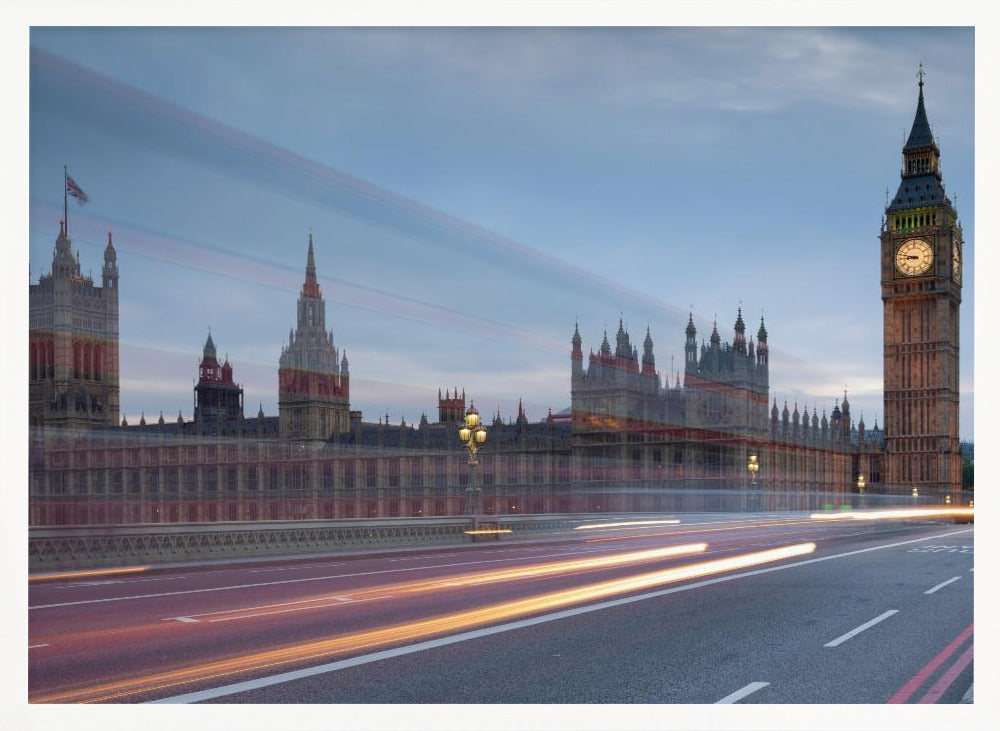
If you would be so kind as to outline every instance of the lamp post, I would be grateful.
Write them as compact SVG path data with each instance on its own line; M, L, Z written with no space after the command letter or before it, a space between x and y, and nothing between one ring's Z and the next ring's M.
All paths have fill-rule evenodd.
M467 498L467 515L476 516L481 513L482 490L478 486L476 480L476 470L479 464L476 454L479 447L486 442L487 432L480 420L480 415L472 404L464 417L464 424L459 430L459 439L468 451L469 479L469 485L466 490Z
M760 467L757 454L751 453L748 457L748 461L747 468L751 479L749 487L750 491L750 500L752 504L752 510L756 510L757 506L756 477Z
M863 474L859 474L857 480L857 486L859 494L859 506L864 508L864 489L866 485L866 479Z
M918 489L917 487L913 487L912 490L912 496L914 500L915 505L919 496Z

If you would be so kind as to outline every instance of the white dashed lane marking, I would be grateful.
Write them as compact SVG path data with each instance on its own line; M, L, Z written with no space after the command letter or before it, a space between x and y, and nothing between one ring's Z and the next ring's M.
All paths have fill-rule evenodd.
M716 704L733 704L771 684L768 682L757 682L753 682L717 701Z
M824 644L824 647L835 647L850 639L873 626L879 623L898 612L899 610L892 609L886 612L837 638L829 642Z
M961 579L961 576L955 576L939 584L924 592L925 596L936 592L940 589L952 583Z

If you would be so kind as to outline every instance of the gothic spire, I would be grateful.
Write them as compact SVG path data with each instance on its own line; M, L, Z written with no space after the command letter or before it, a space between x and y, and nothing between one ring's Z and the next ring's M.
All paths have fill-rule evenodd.
M934 140L925 110L923 92L924 80L924 71L921 63L918 73L919 83L918 103L910 134L904 148L904 152L923 148L932 147L937 151L937 146Z
M209 332L203 351L203 359L207 359L216 360L217 358L216 348L210 332Z
M307 260L305 279L303 286L303 293L309 295L316 297L321 296L316 274L313 240L311 233L309 233Z
M696 335L696 328L693 322L693 313L689 313L689 321L685 331L685 333L689 339L694 339Z

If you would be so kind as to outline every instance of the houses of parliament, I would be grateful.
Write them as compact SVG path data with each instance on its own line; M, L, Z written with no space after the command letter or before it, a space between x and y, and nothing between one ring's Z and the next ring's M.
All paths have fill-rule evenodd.
M915 117L903 149L900 186L884 211L879 252L884 320L884 425L854 422L847 394L829 410L776 402L769 391L769 335L764 320L748 324L738 309L730 329L715 322L706 342L690 316L683 334L684 366L671 383L657 370L652 333L646 329L640 352L624 322L586 355L578 323L569 341L571 409L530 423L521 406L515 420L484 414L489 436L478 460L484 512L498 514L720 508L756 492L762 508L811 508L815 496L849 493L864 474L869 492L944 495L962 488L958 430L959 316L962 286L963 231L942 183L939 149L926 116L921 76ZM119 275L114 241L108 235L100 285L83 275L64 221L56 239L51 272L30 285L29 358L29 524L66 525L359 518L464 514L471 467L456 432L472 402L459 388L438 389L438 419L408 423L367 422L350 406L350 365L328 330L312 235L306 244L304 276L287 341L278 358L278 416L246 415L234 364L219 361L211 334L204 344L197 378L193 418L159 419L130 424L119 415ZM752 454L761 468L752 478L746 467Z

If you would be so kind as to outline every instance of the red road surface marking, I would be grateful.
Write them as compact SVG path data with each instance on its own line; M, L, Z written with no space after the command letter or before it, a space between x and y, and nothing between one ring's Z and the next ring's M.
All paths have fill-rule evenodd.
M893 704L904 704L920 687L935 670L954 653L973 633L974 622L969 624L957 637L898 690L886 703Z
M941 676L930 689L918 702L920 704L932 704L937 702L958 676L972 661L974 645L970 645L969 647L950 668L946 671Z

